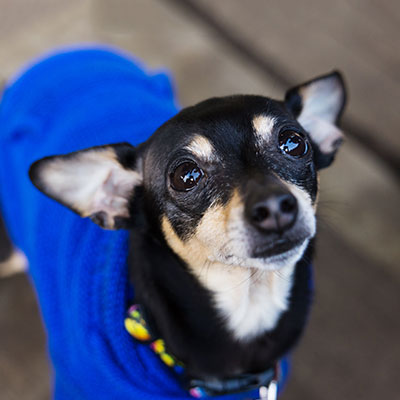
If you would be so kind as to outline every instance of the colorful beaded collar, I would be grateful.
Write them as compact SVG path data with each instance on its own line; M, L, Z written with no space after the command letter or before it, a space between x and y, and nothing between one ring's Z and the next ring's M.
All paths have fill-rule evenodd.
M175 357L166 351L165 343L163 339L155 338L150 334L150 330L144 317L139 305L135 304L130 307L125 318L125 328L134 338L142 342L148 343L150 347L160 358L164 364L173 369L178 373L183 373L183 364L178 361Z
M243 374L233 378L229 378L221 380L206 381L194 379L189 381L188 388L190 395L195 398L201 398L218 395L243 392L253 390L258 388L259 392L258 396L260 400L275 400L277 396L279 362L276 367L257 374ZM136 339L149 345L152 350L156 353L164 364L171 368L181 377L184 373L184 365L171 354L167 351L164 340L159 338L152 337L151 331L144 317L139 305L135 304L129 308L124 322L126 330Z

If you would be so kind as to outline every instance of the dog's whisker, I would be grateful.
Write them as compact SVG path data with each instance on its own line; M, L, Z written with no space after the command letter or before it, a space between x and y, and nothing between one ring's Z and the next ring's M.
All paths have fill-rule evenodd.
M292 278L290 277L284 276L281 271L277 270L272 271L272 273L279 279L284 281L291 282Z

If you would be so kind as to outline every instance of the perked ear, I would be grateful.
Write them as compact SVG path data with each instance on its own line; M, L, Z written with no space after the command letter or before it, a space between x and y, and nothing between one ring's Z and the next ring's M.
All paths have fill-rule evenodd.
M314 149L316 154L316 163L318 168L328 167L333 160L336 152L343 140L343 134L337 126L340 117L346 102L346 92L343 78L339 72L335 71L331 73L314 79L291 89L286 93L285 100L286 107L293 113L301 125L309 134L314 145Z
M130 216L129 209L129 201L134 191L142 182L142 175L135 147L126 143L94 147L84 150L64 155L47 157L35 162L31 167L29 173L30 179L37 188L47 195L71 209L83 217L89 217L102 228L113 229L128 228Z

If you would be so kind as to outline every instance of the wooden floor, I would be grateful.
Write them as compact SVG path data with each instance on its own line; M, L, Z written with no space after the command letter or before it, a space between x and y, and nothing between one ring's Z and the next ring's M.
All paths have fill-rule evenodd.
M320 223L316 272L316 296L314 309L304 338L294 353L292 376L282 400L393 399L399 394L400 352L400 271L399 192L400 114L398 110L400 97L400 3L396 0L305 0L301 2L293 0L268 1L262 0L112 0L0 0L0 73L5 78L12 76L25 62L52 48L85 42L103 42L127 49L156 69L169 68L174 75L181 105L188 105L208 97L236 93L256 93L281 98L288 86L337 68L345 74L350 94L344 125L347 129L347 140L333 167L321 174ZM26 277L21 275L0 280L0 399L5 400L44 400L50 398L50 372L45 351L45 337L31 287Z

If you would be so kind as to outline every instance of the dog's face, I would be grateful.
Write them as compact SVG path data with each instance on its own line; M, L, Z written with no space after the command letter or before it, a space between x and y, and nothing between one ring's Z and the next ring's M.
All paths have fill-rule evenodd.
M88 216L102 227L110 229L127 228L131 227L135 193L139 188L152 206L146 208L147 218L156 221L170 248L192 268L201 268L209 261L238 266L266 269L276 269L298 260L315 232L315 215L317 195L317 170L329 165L341 141L342 136L336 125L345 101L343 81L337 72L317 79L288 91L284 103L259 96L238 96L211 99L185 109L159 128L148 141L136 149L127 144L121 144L97 147L66 155L46 158L35 163L30 170L31 179L40 190L72 209L84 217Z

